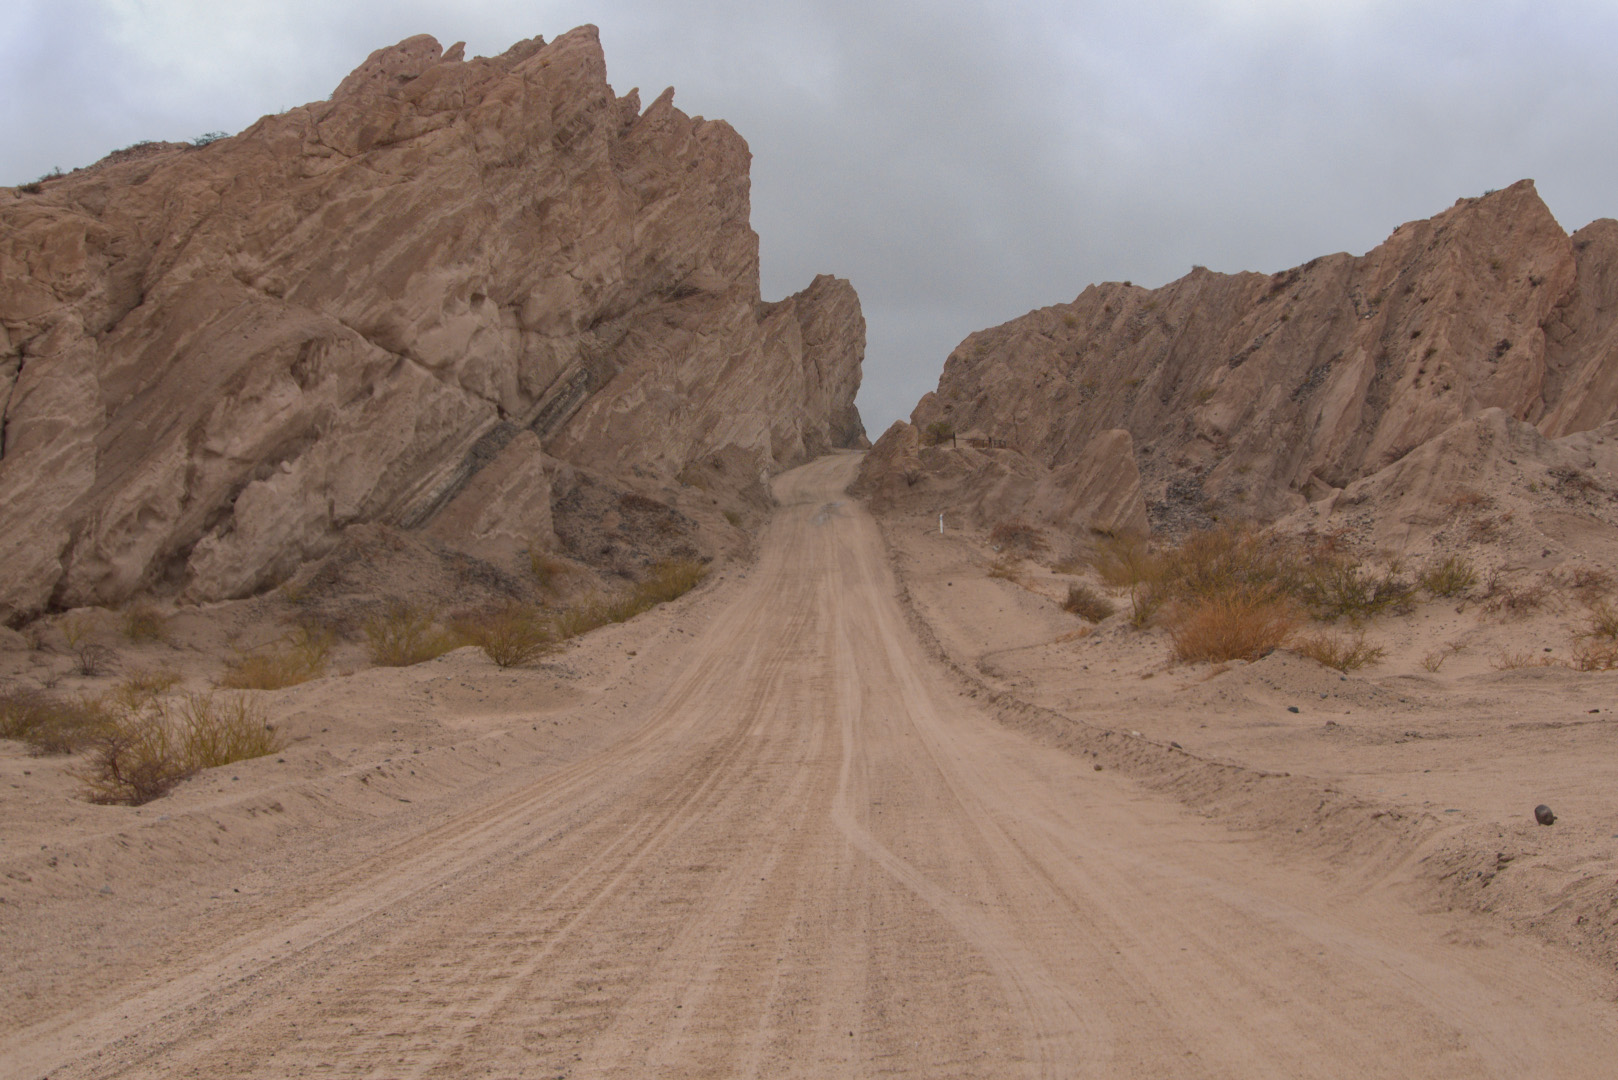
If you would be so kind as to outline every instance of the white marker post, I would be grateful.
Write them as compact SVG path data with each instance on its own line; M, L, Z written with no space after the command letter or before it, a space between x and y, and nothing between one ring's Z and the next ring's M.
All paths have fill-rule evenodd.
M939 529L941 536L944 532L944 514L941 512L939 516Z

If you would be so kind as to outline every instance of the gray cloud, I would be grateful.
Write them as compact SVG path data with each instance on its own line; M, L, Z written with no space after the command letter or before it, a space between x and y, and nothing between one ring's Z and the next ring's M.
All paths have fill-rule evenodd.
M598 23L616 88L675 86L682 109L730 121L754 148L754 224L761 236L765 293L781 296L824 270L852 278L862 297L871 333L861 409L877 431L934 384L945 353L967 332L1076 295L1090 281L1125 278L1157 285L1200 263L1219 270L1275 270L1333 250L1365 251L1402 221L1439 212L1456 198L1532 175L1550 207L1570 229L1618 210L1609 182L1618 154L1609 126L1618 109L1618 77L1606 52L1618 36L1618 13L1597 0L1550 5L1361 0L1314 6L1271 0L979 4L888 0L756 3L514 2L247 0L15 0L0 17L0 43L12 61L0 75L0 181L21 182L58 165L70 169L141 138L189 138L208 130L239 130L260 115L322 97L372 49L422 31L488 55L534 33L552 37L581 22Z

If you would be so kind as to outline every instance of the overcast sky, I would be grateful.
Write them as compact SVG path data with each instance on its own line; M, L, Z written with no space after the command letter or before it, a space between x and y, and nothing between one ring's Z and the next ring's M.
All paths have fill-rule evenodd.
M861 409L873 437L934 386L945 355L966 333L1075 296L1092 281L1129 279L1155 287L1202 263L1213 269L1275 271L1333 251L1365 252L1405 220L1433 215L1461 197L1530 177L1567 230L1618 211L1618 4L1610 0L1397 0L1143 0L1112 2L846 0L682 3L675 0L3 0L0 28L0 183L23 183L57 166L67 170L141 139L188 139L208 131L237 132L261 115L325 97L372 50L422 31L488 56L536 33L550 39L585 21L599 25L614 89L641 88L644 102L670 84L685 112L731 121L753 148L753 224L761 238L765 295L773 299L803 287L819 271L853 279L870 327Z

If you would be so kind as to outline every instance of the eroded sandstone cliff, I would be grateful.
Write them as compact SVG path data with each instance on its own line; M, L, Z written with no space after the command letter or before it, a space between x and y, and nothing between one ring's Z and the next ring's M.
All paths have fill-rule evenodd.
M749 225L749 148L729 125L682 114L668 90L643 111L636 92L614 96L594 27L582 27L549 43L531 38L498 57L470 59L424 35L376 52L325 101L264 118L239 135L201 147L165 144L134 148L33 190L0 190L0 508L0 621L164 587L201 599L239 596L267 587L332 547L345 526L374 521L455 539L548 535L551 481L558 465L671 478L695 461L741 449L765 472L864 438L854 406L865 337L858 300L848 282L825 276L778 304L760 301L757 238Z
M1277 275L1213 273L1201 268L1155 291L1117 282L1091 286L1075 299L971 335L949 356L936 392L924 396L911 417L916 428L973 433L997 455L1020 455L1041 471L1069 470L1108 432L1128 433L1153 526L1174 528L1229 517L1271 521L1380 471L1456 425L1495 407L1551 437L1594 428L1618 415L1618 221L1599 220L1569 237L1556 222L1528 180L1503 190L1464 200L1432 219L1407 223L1365 256L1331 255ZM873 462L865 485L897 490ZM1034 516L1053 517L1048 501L1035 500Z

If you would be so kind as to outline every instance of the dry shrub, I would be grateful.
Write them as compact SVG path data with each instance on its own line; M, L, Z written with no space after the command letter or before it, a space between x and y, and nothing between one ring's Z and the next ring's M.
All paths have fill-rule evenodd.
M1511 511L1506 511L1496 516L1475 518L1469 525L1467 536L1469 541L1475 543L1489 543L1499 540L1503 534L1504 527L1512 521L1514 516Z
M1458 554L1452 554L1439 563L1431 566L1420 575L1419 582L1432 596L1451 598L1461 596L1477 583L1477 574L1470 561Z
M1610 641L1618 640L1618 611L1604 601L1592 606L1588 615L1588 625L1582 636Z
M695 588L706 576L707 568L700 560L687 558L669 558L654 564L646 577L636 585L632 593L632 598L639 607L635 614L659 604L674 600Z
M988 577L1016 582L1019 578L1022 562L1020 558L1006 557L997 560L991 564L987 572Z
M512 604L497 611L476 616L462 622L458 628L466 638L480 647L488 658L502 668L526 664L548 651L556 635L539 611L531 606Z
M273 690L300 684L318 678L325 674L335 636L330 630L312 626L300 626L270 648L262 651L242 653L227 661L225 675L218 681L221 687L232 689Z
M80 676L95 677L110 672L118 666L118 654L111 648L95 642L84 641L73 650L76 660L75 669Z
M132 669L113 692L118 699L138 702L162 695L173 689L181 680L179 673L168 667L161 667L154 669Z
M1454 511L1480 511L1494 508L1495 502L1494 498L1477 490L1461 487L1451 494L1440 499L1440 504Z
M1234 592L1180 603L1172 610L1168 624L1176 658L1188 662L1202 661L1255 660L1283 645L1301 622L1294 606L1288 599L1262 593Z
M563 640L582 634L609 623L622 623L661 604L674 600L697 586L707 574L707 566L698 559L670 558L654 564L643 579L635 585L627 595L604 598L599 597L570 607L558 613L553 624L556 639Z
M1558 660L1548 655L1524 649L1515 651L1502 651L1490 660L1490 666L1496 670L1513 670L1529 668L1558 666Z
M1030 556L1047 548L1048 544L1043 530L1025 521L1015 520L1002 522L994 526L990 533L989 541L999 549Z
M76 774L83 783L89 801L105 804L141 805L162 796L181 781L205 769L276 752L285 744L265 718L261 707L242 694L221 698L209 692L172 699L153 698L138 708L117 708L111 726L96 737L91 761Z
M1438 649L1431 650L1425 654L1421 662L1423 668L1432 673L1437 673L1449 657L1463 651L1464 646L1457 644L1450 644Z
M1327 633L1318 633L1312 635L1296 638L1289 643L1288 648L1325 666L1344 672L1352 671L1379 661L1387 654L1383 647L1367 644L1363 634L1350 636Z
M1570 589L1578 594L1588 602L1608 595L1613 591L1614 583L1612 575L1607 571L1598 567L1576 567L1569 574L1567 584Z
M98 699L82 695L72 698L59 697L35 690L9 690L0 695L0 738L13 739L26 743L34 754L66 754L76 752L109 729L113 721L113 713Z
M122 629L125 638L132 643L165 642L169 640L169 631L166 619L152 606L145 604L136 604L129 607L123 612Z
M1049 567L1055 573L1071 575L1082 573L1087 565L1083 559L1076 555L1071 555L1053 562Z
M1611 638L1585 638L1575 641L1573 648L1573 655L1569 665L1575 670L1587 672L1600 671L1609 671L1618 669L1618 641Z
M1077 615L1091 623L1098 623L1113 614L1116 609L1112 601L1087 585L1076 583L1069 586L1067 597L1062 606L1067 611Z
M552 592L556 590L562 578L570 572L571 568L566 561L548 553L534 543L530 548L529 558L531 571L542 590Z
M1508 585L1496 574L1491 577L1486 587L1484 608L1486 612L1504 617L1524 617L1544 607L1549 598L1549 590L1544 580L1516 585Z
M436 612L431 609L407 603L392 603L385 611L366 620L364 630L372 661L379 666L408 666L434 659L466 643L459 636L436 626Z

